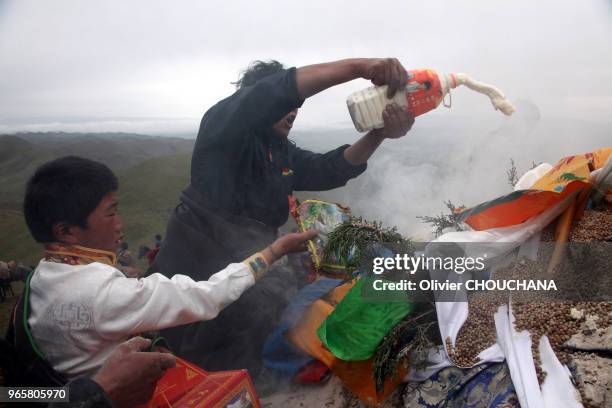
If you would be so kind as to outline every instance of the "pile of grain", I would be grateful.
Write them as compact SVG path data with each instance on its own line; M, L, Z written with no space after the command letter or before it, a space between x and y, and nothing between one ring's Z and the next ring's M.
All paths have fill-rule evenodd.
M445 341L449 356L457 366L465 368L475 365L478 361L477 356L484 350L496 343L496 331L493 316L502 302L493 298L490 293L477 293L469 297L469 315L466 321L462 326L458 334L454 347L449 336Z
M539 353L539 340L543 335L547 336L551 345L560 362L567 365L571 361L570 350L562 345L580 331L582 324L588 316L596 316L599 327L607 327L611 324L612 303L598 302L574 302L552 301L550 302L516 304L512 305L516 331L529 330L532 340L532 352L536 362L535 366L540 384L544 381L545 375L541 368L541 363Z
M574 357L582 354L578 351L567 347L567 341L576 334L590 335L594 327L584 324L588 320L595 321L598 328L609 328L612 324L612 302L582 302L548 298L546 294L539 297L522 298L520 293L513 293L512 309L515 319L515 327L517 331L528 330L532 338L532 349L537 373L540 384L545 380L545 374L542 370L538 347L540 338L546 335L560 362L570 365ZM459 332L454 346L449 337L445 340L449 355L458 367L470 367L478 362L478 354L496 342L496 336L493 316L500 305L504 303L503 296L494 292L482 292L469 296L469 316ZM612 239L612 210L586 210L583 216L573 227L570 234L570 242L600 242ZM511 266L496 272L496 278L525 279L546 278L545 273L548 257L544 256L536 261L522 260ZM559 271L557 276L560 280L571 279L577 284L582 280L580 266L576 275L576 270ZM553 225L542 234L542 242L550 242L553 238ZM578 386L586 406L590 406L589 399L585 397L585 386L579 382ZM563 291L567 289L567 280L562 285ZM549 244L546 249L551 253L553 247Z

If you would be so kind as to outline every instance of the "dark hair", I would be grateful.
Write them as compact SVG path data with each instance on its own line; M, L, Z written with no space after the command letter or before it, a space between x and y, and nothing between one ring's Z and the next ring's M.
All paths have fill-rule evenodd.
M120 245L120 248L123 250L127 250L128 248L128 243L124 241L122 241Z
M27 183L26 192L23 207L26 224L35 240L42 243L52 242L56 240L52 230L54 224L61 222L86 228L88 216L94 211L104 196L118 189L118 180L111 170L104 164L84 158L72 156L66 156L41 165Z
M254 85L258 81L268 76L276 73L284 69L283 65L279 62L275 60L264 61L258 60L253 62L244 70L240 74L238 81L232 83L238 88Z

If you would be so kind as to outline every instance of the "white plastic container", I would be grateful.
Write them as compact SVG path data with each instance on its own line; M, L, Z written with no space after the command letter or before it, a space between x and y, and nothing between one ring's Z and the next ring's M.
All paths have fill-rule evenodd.
M450 95L450 89L455 88L460 85L465 85L472 90L489 96L495 109L509 116L514 112L515 108L497 88L471 79L466 74L440 74L430 69L408 70L408 81L405 88L397 92L391 99L386 97L388 86L371 87L355 92L347 97L347 106L354 125L358 131L363 132L384 127L382 112L388 104L394 103L404 108L411 113L413 117L418 116L438 107L444 100L446 95ZM443 106L451 107L450 101Z

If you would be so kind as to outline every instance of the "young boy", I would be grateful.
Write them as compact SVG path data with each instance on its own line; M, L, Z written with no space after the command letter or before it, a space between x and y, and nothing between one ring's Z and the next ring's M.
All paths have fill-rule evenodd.
M27 225L35 240L45 244L45 254L30 279L28 322L35 346L55 370L70 379L81 376L94 374L117 346L131 336L140 333L214 318L223 308L235 300L267 271L269 265L287 253L304 250L306 241L317 234L311 231L285 235L260 252L239 263L232 263L206 281L197 282L184 275L175 275L171 280L157 273L142 279L128 278L115 267L116 251L122 240L122 221L118 214L117 179L108 167L95 161L77 157L64 157L42 165L28 182L24 204L24 213Z

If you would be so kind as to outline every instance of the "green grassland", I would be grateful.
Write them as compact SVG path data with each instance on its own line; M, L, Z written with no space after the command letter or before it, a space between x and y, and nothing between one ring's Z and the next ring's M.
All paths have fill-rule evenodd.
M133 254L137 255L140 243L152 246L154 234L159 233L164 234L169 215L178 203L180 192L188 185L191 153L193 141L170 138L154 138L138 135L117 135L20 134L16 135L0 135L0 260L15 260L34 266L40 258L41 246L32 239L24 222L21 206L26 182L37 166L51 159L69 154L74 154L98 160L110 166L119 178L120 212L124 220L125 239L129 244Z
M30 235L25 223L21 211L11 210L0 210L0 260L16 260L24 263L28 265L35 265L38 261L40 257L40 245L37 244Z
M132 253L136 256L138 246L142 244L152 246L155 233L165 234L166 225L170 215L179 201L180 192L189 184L190 154L178 154L148 160L122 173L119 178L119 210L124 222L125 241L129 243Z
M167 222L172 211L178 203L180 193L189 183L190 154L178 154L150 159L118 174L119 178L119 207L124 223L125 240L129 243L133 254L137 255L137 249L140 244L152 245L154 234L159 233L164 234ZM40 258L41 248L31 237L24 222L22 212L18 210L0 210L0 258L5 260L14 259L34 266Z

